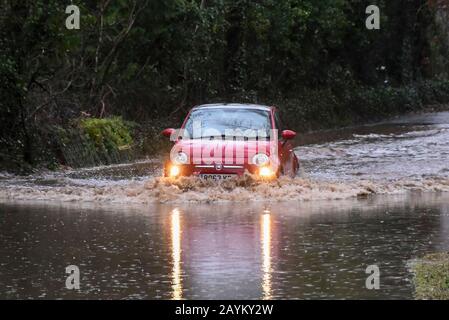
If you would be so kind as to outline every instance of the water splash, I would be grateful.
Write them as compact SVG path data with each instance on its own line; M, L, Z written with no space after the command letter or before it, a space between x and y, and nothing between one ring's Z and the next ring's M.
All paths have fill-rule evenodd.
M174 180L167 178L151 178L145 182L139 181L126 184L98 185L34 186L17 186L1 187L0 192L0 200L37 200L89 202L134 203L177 203L194 202L198 203L217 202L232 202L241 201L245 202L262 201L272 202L293 200L298 201L346 199L350 198L361 197L377 194L402 194L408 192L449 192L449 179L444 178L414 179L402 179L394 181L377 182L366 180L347 182L317 181L308 179L281 177L278 181L268 182L261 182L254 179L249 175L243 177L223 182L219 184L191 177Z

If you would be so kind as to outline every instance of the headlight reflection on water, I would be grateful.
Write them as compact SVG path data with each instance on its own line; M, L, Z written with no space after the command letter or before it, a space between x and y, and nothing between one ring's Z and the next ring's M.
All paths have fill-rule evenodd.
M272 283L271 278L272 269L271 264L271 216L269 211L265 210L263 215L261 217L261 243L262 249L262 281L263 299L271 299L271 293L272 289L271 287Z
M170 220L171 245L172 261L171 281L172 293L172 300L178 300L183 299L182 268L181 269L182 249L182 227L181 214L180 209L176 208L171 211ZM271 254L272 230L272 218L269 211L265 210L260 219L261 236L260 240L261 250L261 274L262 299L272 299L272 259Z
M172 289L173 293L171 299L178 300L182 299L182 291L181 268L181 222L179 208L174 208L171 213L171 229L172 251L172 261L173 265L172 270Z

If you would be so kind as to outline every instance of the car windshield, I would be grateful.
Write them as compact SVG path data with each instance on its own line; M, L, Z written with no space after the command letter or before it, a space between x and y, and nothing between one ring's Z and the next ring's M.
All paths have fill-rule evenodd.
M269 111L257 109L219 108L205 108L192 111L185 125L184 138L198 139L205 138L231 138L235 137L250 138L269 138L271 126L270 115Z

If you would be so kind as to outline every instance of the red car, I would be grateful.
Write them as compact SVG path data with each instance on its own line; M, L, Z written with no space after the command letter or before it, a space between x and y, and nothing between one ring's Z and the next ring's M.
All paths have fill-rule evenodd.
M273 179L283 174L295 177L299 167L299 162L293 150L292 140L297 134L292 130L283 130L278 111L275 107L247 104L208 104L194 107L187 116L181 128L177 130L170 128L163 131L163 135L171 138L174 144L170 154L170 159L164 164L164 176L168 177L191 176L198 176L204 179L222 180L237 175L242 176L245 171L264 179Z

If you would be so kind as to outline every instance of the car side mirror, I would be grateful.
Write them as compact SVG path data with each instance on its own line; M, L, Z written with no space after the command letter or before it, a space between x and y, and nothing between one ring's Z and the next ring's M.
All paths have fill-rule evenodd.
M164 129L162 132L162 135L169 138L174 134L176 130L172 128L166 128L168 129Z
M296 132L291 130L283 130L281 135L283 139L288 140L294 139L296 136Z

